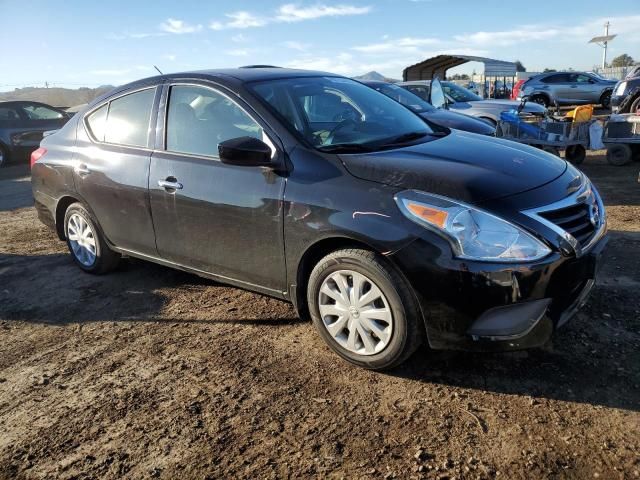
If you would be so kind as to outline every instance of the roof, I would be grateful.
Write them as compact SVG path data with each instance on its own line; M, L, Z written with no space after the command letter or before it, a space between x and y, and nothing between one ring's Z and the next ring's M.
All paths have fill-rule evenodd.
M403 72L403 81L432 79L436 76L442 79L445 78L447 70L472 61L483 63L486 76L516 76L516 63L498 60L482 57L463 55L439 55L405 68Z

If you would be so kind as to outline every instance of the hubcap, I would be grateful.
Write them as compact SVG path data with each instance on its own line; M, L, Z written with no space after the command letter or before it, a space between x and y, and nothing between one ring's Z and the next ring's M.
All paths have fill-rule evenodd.
M381 352L389 343L393 330L393 317L387 299L377 285L365 276L357 272L348 270L340 270L331 274L323 281L319 295L319 310L324 326L336 342L348 351L361 355L371 355Z
M89 223L80 215L74 213L69 218L67 226L67 236L74 255L79 262L83 265L89 267L95 263L96 257L96 244L95 235Z

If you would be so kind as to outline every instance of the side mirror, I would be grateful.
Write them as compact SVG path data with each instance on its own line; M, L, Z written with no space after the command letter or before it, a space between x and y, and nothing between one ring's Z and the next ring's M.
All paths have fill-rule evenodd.
M272 166L271 156L272 152L270 147L262 141L253 137L245 136L222 141L218 146L219 157L222 163L241 166Z

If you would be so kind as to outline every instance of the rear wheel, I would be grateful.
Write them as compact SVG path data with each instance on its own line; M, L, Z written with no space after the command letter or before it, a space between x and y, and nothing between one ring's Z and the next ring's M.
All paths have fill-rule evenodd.
M617 166L621 166L630 163L632 159L632 151L630 146L626 144L615 144L607 146L607 161L611 164Z
M608 91L603 93L600 99L600 103L602 107L606 109L610 108L611 103L612 91Z
M424 329L418 307L411 288L406 281L385 258L370 251L359 249L345 249L333 252L322 259L315 267L310 276L307 289L307 299L313 323L321 336L331 349L347 361L365 368L377 370L388 369L398 365L407 359L422 342Z
M586 157L586 150L583 145L572 145L568 146L565 150L565 159L573 164L577 165L582 164Z
M121 256L109 248L96 222L86 208L81 203L73 203L66 209L64 221L64 232L68 248L75 263L84 271L94 274L101 274L116 269Z

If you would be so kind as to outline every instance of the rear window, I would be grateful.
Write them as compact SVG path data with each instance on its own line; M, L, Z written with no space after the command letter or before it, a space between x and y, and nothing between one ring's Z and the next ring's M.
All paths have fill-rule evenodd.
M555 83L568 83L569 81L569 75L567 74L554 74L556 75L551 75L540 80L542 81L540 82L552 84Z
M93 137L100 142L104 141L105 128L108 108L108 104L105 105L96 110L87 117L87 125Z
M104 140L105 142L131 146L146 147L148 138L149 126L152 108L155 95L155 88L151 88L120 97L110 102L106 122Z

